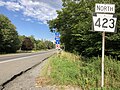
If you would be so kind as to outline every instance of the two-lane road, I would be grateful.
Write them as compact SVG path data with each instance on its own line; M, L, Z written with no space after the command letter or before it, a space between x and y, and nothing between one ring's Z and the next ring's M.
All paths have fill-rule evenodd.
M55 50L51 50L47 51L43 51L38 53L34 53L24 54L26 53L22 54L17 54L5 55L1 55L0 58L0 85L1 85L12 78L13 76L19 74L21 72L26 70L39 63L46 58L50 57L52 55L57 51Z
M43 51L32 53L23 53L11 54L4 55L0 55L0 62L3 61L5 61L13 59L25 57L30 56L41 54L47 53L55 50L50 50L48 51Z

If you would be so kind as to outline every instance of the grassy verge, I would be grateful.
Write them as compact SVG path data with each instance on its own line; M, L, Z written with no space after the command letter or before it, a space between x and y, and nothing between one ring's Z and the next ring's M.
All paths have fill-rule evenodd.
M49 67L50 65L50 72L48 75L47 72L44 76L50 77L49 84L54 85L68 85L81 87L82 90L101 90L100 85L101 81L101 58L99 57L94 57L86 59L80 57L70 53L63 52L60 54L50 58ZM105 57L105 86L102 90L120 90L120 61L115 60L110 57Z

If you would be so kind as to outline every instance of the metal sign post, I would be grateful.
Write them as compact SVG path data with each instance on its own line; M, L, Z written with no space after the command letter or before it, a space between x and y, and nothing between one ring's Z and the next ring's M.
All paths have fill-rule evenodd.
M105 32L103 32L102 35L102 63L101 61L102 65L102 74L101 77L102 75L101 82L101 87L105 86L104 85L104 61L105 49Z
M113 4L96 4L95 7L95 12L97 13L93 13L93 27L94 31L99 31L103 32L102 35L102 55L101 70L101 86L103 89L104 85L104 63L105 49L105 32L115 32L115 29L117 18L114 13L115 13L115 5Z

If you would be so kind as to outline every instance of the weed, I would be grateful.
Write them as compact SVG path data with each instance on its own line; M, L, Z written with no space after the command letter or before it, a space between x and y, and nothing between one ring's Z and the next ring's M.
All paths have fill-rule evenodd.
M120 61L116 60L111 57L105 57L105 87L101 89L100 85L101 83L101 58L99 57L85 58L81 58L81 56L79 56L69 53L65 52L61 52L61 53L58 57L57 55L51 58L50 61L51 70L50 75L51 80L50 82L51 84L60 85L69 85L81 87L84 90L120 90L120 65Z

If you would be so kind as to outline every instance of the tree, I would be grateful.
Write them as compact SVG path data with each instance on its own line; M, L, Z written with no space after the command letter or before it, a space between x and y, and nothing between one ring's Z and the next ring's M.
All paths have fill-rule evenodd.
M38 40L37 46L37 50L39 50L46 49L46 45L45 44L42 40Z
M33 37L35 36L32 35L30 36L29 37L34 45L34 48L32 49L36 50L37 48L37 43L36 45L37 41L36 43L37 40Z
M33 37L35 36L28 36L28 37L24 35L23 36L19 36L19 38L21 42L21 50L39 50L46 49L50 49L54 48L54 46L52 42L47 40L43 41L45 40L37 40ZM33 47L34 47L34 48L33 49Z
M20 40L19 42L18 34L16 30L16 28L6 16L2 15L0 15L0 41L1 43L0 48L0 52L7 52L8 53L15 52L19 49L20 45Z
M81 0L78 2L77 2L74 0L63 0L63 6L62 10L58 11L57 12L58 15L56 19L50 20L48 23L51 30L52 32L55 28L56 30L56 31L60 32L61 36L61 41L65 46L65 50L71 52L73 52L84 55L85 56L94 56L101 55L102 39L102 37L101 32L92 32L90 31L92 26L92 13L94 12L95 4L96 3L100 3L104 1L102 0L92 0L94 1L88 0ZM106 52L107 54L115 52L114 53L114 54L116 53L117 54L116 50L119 51L120 51L120 46L119 48L120 41L119 43L120 37L120 33L118 30L118 32L117 34L109 33L106 34ZM116 5L116 9L118 17L118 24L117 29L119 30L120 26L120 6L119 7L120 1L118 0L107 0L103 2L108 3L108 2L112 3L115 3Z
M3 41L2 31L0 29L0 43L1 41L0 46L0 53L2 50L3 44L2 46L3 42L2 39Z
M23 40L21 50L32 50L34 47L34 45L30 38L27 37Z
M20 45L20 49L21 49L23 41L26 37L25 35L19 35Z
M51 49L55 46L53 46L53 42L47 40L44 42L46 46L46 49Z
M54 48L54 46L53 42L47 40L45 41L41 40L37 40L37 50L46 49L50 49Z

